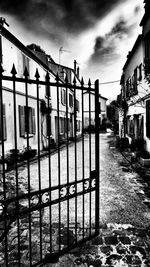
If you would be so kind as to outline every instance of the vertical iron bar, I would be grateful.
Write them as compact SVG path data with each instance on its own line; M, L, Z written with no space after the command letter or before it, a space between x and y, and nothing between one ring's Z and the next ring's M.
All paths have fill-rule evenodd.
M76 105L76 81L74 76L74 82L73 80L74 86L74 140L75 142L74 147L75 151L74 149L75 155L75 182L77 182L77 140L76 133L77 129L76 124L77 123L76 118L76 114L77 110ZM75 196L75 241L77 244L77 196ZM75 183L75 192L77 192L77 183Z
M99 234L99 209L100 205L99 200L100 202L99 196L100 198L100 192L99 169L99 135L99 80L96 80L95 83L95 154L96 152L95 157L96 177L96 212L95 221L96 219L95 226L95 233L98 234Z
M84 228L85 218L85 204L84 206L85 202L84 187L84 181L85 177L84 168L84 91L83 87L84 83L83 82L83 78L82 80L82 85L81 83L82 93L82 174L83 178L82 176L83 181L82 183L83 197L82 202L83 200L83 209L82 207L83 211L82 217L83 221L83 240L85 236L84 230L85 232Z
M16 111L16 89L15 74L16 76L15 66L13 65L12 73L13 77L13 95L14 117L14 137L15 153L16 157L15 164L16 180L16 193L17 199L16 206L17 214L19 215L19 203L18 198L19 194L18 189L19 189L18 182L18 168L17 163L18 159L17 150L17 128ZM17 217L17 222L18 238L18 255L19 267L20 265L20 228L19 221L19 217L18 215Z
M90 180L91 178L91 155L92 157L91 152L91 129L92 131L91 126L91 92L90 87L91 89L91 84L89 80L89 130L90 128L89 135L89 174ZM89 202L90 200L89 207L89 226L90 230L89 232L91 237L91 190L90 192L90 197L88 198L90 198ZM90 181L90 188L91 186L91 180Z
M58 126L58 179L59 187L61 183L60 172L60 166L61 168L60 163L61 165L60 158L60 146L59 148L60 142L60 132L59 117L60 119L59 114L59 78L58 73L56 78L57 94L57 112L58 122L57 120ZM61 203L59 200L59 251L60 253L61 247ZM59 191L59 198L60 200L60 189Z
M1 122L2 138L2 145L1 143L2 149L2 158L3 162L2 166L3 172L2 170L3 180L3 191L4 201L5 201L7 197L6 192L6 185L5 168L5 159L4 152L5 154L4 145L4 132L3 115L3 95L2 82L3 76L2 74L4 70L3 69L1 63L0 66L0 102L1 116L0 120ZM8 266L8 243L7 234L5 237L5 259L6 267ZM5 227L5 233L7 233L7 220L5 219L4 223ZM4 214L5 218L6 218L7 212L7 208L8 207L4 206ZM0 51L1 53L3 52L1 51Z
M37 131L38 147L38 170L39 186L39 194L40 192L39 197L40 195L39 199L40 205L41 207L41 172L40 155L40 117L39 102L40 104L39 97L39 78L38 69L36 72L37 89ZM39 212L40 216L40 259L42 262L42 212L40 208Z
M48 92L47 103L49 112L48 113L48 131L49 129L48 136L48 156L49 172L49 199L51 203L51 185L52 187L51 180L51 154L50 139L51 125L51 121L49 117L50 115L51 117L50 112L50 101L49 103L50 99L50 78L49 73L47 73L46 78L46 89L48 86ZM49 207L49 214L50 230L50 254L52 254L52 209L50 204Z
M67 128L66 126L67 136L67 142L66 146L67 145L66 149L67 163L67 183L69 186L69 146L68 137L69 139L68 132L69 128L68 127L68 90L67 83L68 81L66 76L66 124ZM69 199L67 199L67 244L69 248L69 218L70 220L69 215Z
M32 243L31 238L31 214L29 211L29 254L30 266L32 266L32 250L31 241ZM26 66L25 68L25 73L24 71L25 81L25 91L26 111L28 108L28 75L29 75ZM30 195L30 165L29 156L27 159L27 167L28 183L28 189L29 197L28 201L29 205L29 210L31 206ZM28 129L26 133L27 141L27 151L29 151L29 136ZM25 114L25 116L28 116L28 114ZM26 127L29 128L29 125ZM27 121L28 123L28 118Z

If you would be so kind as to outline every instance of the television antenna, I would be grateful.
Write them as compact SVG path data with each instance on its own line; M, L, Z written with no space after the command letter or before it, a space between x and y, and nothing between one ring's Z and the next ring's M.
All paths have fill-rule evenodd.
M63 49L63 47L62 45L59 49L59 63L60 65L61 53L66 52L71 53L71 51Z

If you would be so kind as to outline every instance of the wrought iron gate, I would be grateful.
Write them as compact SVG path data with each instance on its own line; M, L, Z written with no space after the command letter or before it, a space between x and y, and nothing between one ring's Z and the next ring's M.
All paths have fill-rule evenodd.
M12 261L17 266L41 266L48 262L53 262L61 255L89 239L98 234L99 224L99 82L97 80L93 89L90 83L85 87L83 79L79 85L75 77L72 84L68 83L67 76L64 83L60 82L58 74L55 82L50 82L50 77L48 72L44 81L40 80L38 69L35 74L35 79L30 79L26 67L22 78L17 77L15 66L13 65L11 76L5 76L1 66L0 73L0 146L1 150L0 167L0 253L0 265L5 266L11 266ZM56 96L55 103L53 104L52 94L43 100L41 97L41 91L44 85L49 92L49 88ZM27 146L20 150L20 139ZM7 128L11 120L12 129L8 132ZM24 87L23 92L17 89L20 84ZM52 136L51 129L53 127L55 131L55 136ZM32 95L33 89L29 88L32 84L36 93ZM34 147L31 147L31 141L34 137ZM5 86L5 82L9 83L10 87ZM47 134L43 131L45 126Z

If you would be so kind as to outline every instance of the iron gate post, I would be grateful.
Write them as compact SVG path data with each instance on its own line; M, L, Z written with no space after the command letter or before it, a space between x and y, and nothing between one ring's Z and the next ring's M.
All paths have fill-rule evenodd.
M95 83L95 154L95 160L96 178L96 210L95 227L96 234L99 234L99 212L100 202L99 204L100 198L100 191L99 174L99 140L99 80L96 80Z

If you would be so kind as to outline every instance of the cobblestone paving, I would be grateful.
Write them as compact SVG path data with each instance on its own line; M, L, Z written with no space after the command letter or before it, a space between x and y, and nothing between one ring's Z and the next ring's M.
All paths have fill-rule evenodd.
M73 267L77 266L82 267L109 267L107 266L116 267L145 267L150 266L150 228L136 228L131 225L125 224L105 224L100 227L100 235L80 247L78 247L68 254L60 258L58 262L54 264L48 264L44 267L63 267L68 266Z

